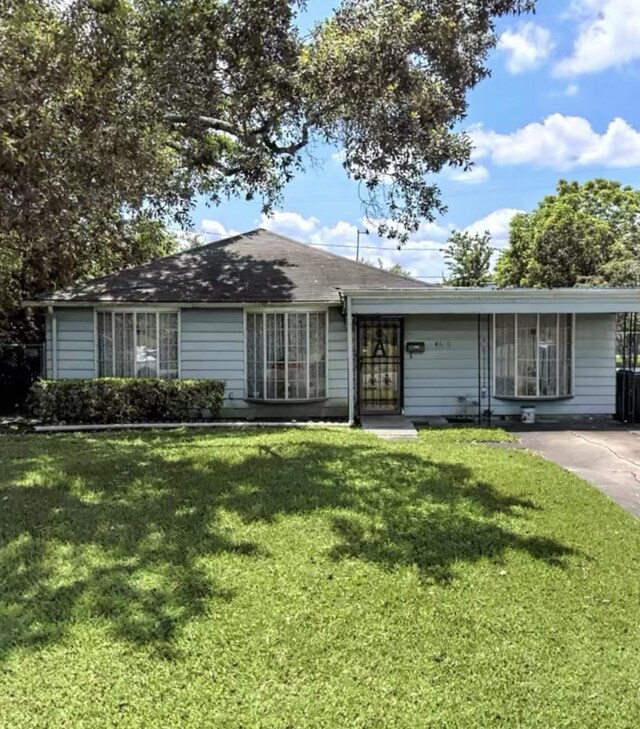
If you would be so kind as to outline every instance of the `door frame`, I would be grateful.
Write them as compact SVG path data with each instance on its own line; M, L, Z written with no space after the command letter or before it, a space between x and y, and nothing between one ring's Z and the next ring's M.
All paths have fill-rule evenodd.
M355 356L355 376L356 414L361 415L401 415L404 409L404 318L400 316L386 315L360 315L355 317L356 336L354 340ZM361 349L361 337L362 325L366 322L378 322L397 323L399 340L398 365L399 369L397 403L397 408L385 411L363 412L362 380L361 373L362 364Z

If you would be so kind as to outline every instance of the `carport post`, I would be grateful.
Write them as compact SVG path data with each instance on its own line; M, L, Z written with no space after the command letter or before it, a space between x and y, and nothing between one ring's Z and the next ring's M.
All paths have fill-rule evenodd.
M52 373L47 373L47 377L52 377L53 380L58 379L58 342L57 319L56 312L52 306L48 306L48 312L51 318L51 328L52 350ZM45 353L45 367L46 365L46 351Z
M353 425L355 421L354 392L354 370L353 347L353 322L351 306L351 297L347 294L346 299L347 337L348 359L348 413L349 425Z

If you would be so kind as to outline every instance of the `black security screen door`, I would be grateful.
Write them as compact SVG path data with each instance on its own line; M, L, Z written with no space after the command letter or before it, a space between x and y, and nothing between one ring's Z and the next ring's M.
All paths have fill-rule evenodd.
M358 320L357 354L359 411L361 415L400 413L402 406L402 373L403 341L402 320L385 318L367 318Z

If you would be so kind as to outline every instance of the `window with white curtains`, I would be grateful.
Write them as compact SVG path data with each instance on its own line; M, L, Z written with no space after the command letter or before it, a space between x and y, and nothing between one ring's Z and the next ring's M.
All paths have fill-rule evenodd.
M327 359L326 312L263 312L247 312L246 324L247 398L262 400L300 400L326 398L326 363Z
M543 398L566 397L572 394L573 339L571 314L502 314L495 316L495 394L499 397Z
M178 312L137 312L99 311L97 315L98 365L98 377L126 377L174 379L178 377Z

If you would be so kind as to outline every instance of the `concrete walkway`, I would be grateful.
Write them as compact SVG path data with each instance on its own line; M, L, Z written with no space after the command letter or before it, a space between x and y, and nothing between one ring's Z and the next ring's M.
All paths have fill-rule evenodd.
M640 519L640 431L614 426L605 428L554 430L531 430L517 433L523 446L542 455L593 484L626 510Z
M360 420L363 430L370 432L385 440L417 440L418 436L416 428L410 420L402 415L375 415L373 416L361 416Z

